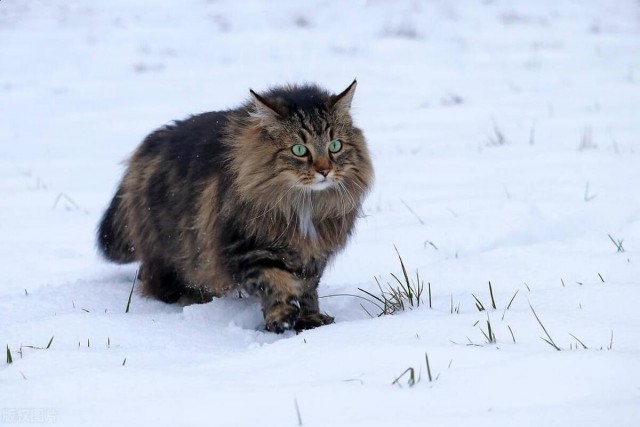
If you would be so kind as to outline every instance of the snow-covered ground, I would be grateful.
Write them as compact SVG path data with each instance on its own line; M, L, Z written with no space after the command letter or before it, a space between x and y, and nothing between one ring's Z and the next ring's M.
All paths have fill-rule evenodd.
M39 422L76 426L148 425L291 426L305 426L605 426L636 426L640 424L640 8L638 1L312 1L87 1L1 0L0 15L0 346L10 349L13 364L0 363L0 424ZM148 132L165 123L195 113L235 106L248 97L248 91L286 82L316 81L337 93L356 77L359 81L353 115L368 137L378 178L353 241L325 275L320 295L376 293L375 275L385 283L401 272L394 248L396 244L410 272L432 285L432 308L425 291L421 307L391 316L370 318L361 305L375 315L376 308L358 297L332 296L322 299L322 308L336 317L336 324L299 334L276 335L264 332L258 303L231 297L185 308L144 299L134 292L129 313L124 313L137 266L115 266L97 257L93 231L123 172L122 162ZM409 386L409 373L393 383L409 367L415 368L416 384ZM550 345L530 305L561 352ZM487 344L488 319L497 342ZM428 381L425 353L429 358L433 381ZM488 310L478 312L474 295ZM491 309L490 280L497 308Z

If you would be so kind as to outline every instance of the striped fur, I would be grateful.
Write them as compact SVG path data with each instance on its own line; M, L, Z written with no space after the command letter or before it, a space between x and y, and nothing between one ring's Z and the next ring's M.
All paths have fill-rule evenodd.
M363 134L352 122L349 110L356 85L355 81L343 92L335 96L314 85L278 87L260 95L252 91L252 100L237 109L200 114L164 127L149 135L132 155L123 179L99 226L98 245L105 257L116 262L142 261L140 275L144 293L166 302L204 302L233 290L240 290L261 296L267 330L278 332L293 328L301 330L332 322L333 318L318 311L317 287L327 263L346 243L372 181L373 171ZM303 143L310 154L304 157L294 156L291 146ZM337 139L342 140L342 149L335 154L328 151L329 142Z

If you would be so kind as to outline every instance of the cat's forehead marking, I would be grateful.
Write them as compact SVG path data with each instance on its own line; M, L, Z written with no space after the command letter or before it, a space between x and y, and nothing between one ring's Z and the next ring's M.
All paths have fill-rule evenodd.
M323 136L327 133L331 126L329 119L329 115L326 109L323 110L317 109L311 112L297 109L293 111L296 118L296 124L300 126L302 130L312 137Z

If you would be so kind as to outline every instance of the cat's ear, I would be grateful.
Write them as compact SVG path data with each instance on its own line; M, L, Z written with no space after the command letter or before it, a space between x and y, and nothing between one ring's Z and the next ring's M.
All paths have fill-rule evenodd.
M331 108L337 111L348 112L350 108L357 84L357 80L354 80L344 91L337 95L332 96L330 102Z
M273 122L283 118L285 114L283 106L275 103L269 102L259 95L254 91L250 89L250 93L252 98L255 109L255 112L252 113L252 116L259 118L265 123Z

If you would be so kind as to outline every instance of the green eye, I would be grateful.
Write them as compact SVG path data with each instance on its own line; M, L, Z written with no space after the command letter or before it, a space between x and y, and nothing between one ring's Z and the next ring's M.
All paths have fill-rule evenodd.
M307 154L308 150L306 146L301 144L295 144L291 149L294 155L298 156L299 157L305 156Z
M330 143L328 148L331 153L336 153L340 151L342 147L342 143L338 138Z

